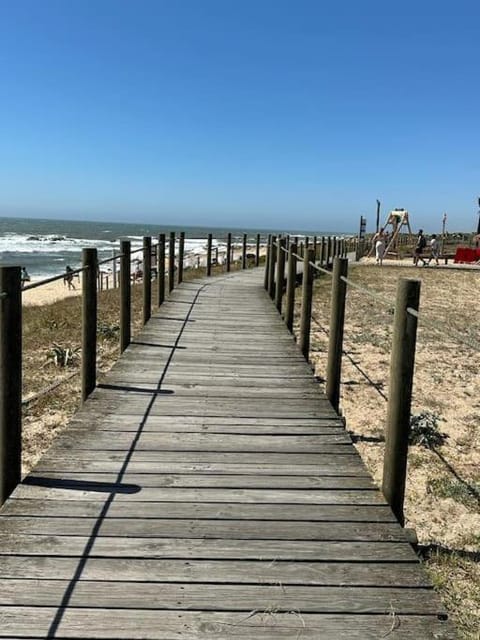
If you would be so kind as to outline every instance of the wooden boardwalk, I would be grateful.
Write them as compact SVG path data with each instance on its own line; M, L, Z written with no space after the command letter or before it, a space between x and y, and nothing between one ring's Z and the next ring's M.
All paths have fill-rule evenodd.
M162 306L23 484L19 486L0 513L0 638L203 639L399 639L454 638L454 633L406 537L356 453L340 419L319 390L310 370L262 287L263 272L254 270L214 279L186 283Z

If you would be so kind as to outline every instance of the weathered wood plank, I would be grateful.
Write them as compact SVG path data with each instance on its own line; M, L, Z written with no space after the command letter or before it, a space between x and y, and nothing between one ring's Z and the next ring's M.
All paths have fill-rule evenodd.
M308 562L276 561L272 562L243 560L166 560L134 558L107 558L91 557L86 562L77 580L115 581L120 578L124 581L145 581L146 575L151 582L206 582L222 584L284 584L328 586L387 587L430 587L425 571L419 570L418 562L387 563L357 562ZM70 580L79 566L80 557L26 556L0 556L0 578Z
M433 616L394 616L388 611L384 615L302 614L295 612L277 614L270 610L254 611L246 617L245 612L200 612L156 611L128 609L99 609L71 607L64 612L55 629L56 636L63 638L96 638L106 640L113 637L122 640L172 640L180 637L184 640L229 640L233 637L251 640L279 640L299 637L306 640L337 640L342 639L377 640L382 637L391 637L397 640L409 640L421 638L432 640L452 640L456 637L452 632L449 625ZM33 638L38 636L45 637L57 612L57 608L39 607L0 607L0 637Z
M110 494L115 494L116 500L151 502L197 502L276 504L348 504L366 505L386 504L384 499L377 490L349 490L327 489L323 490L267 489L219 489L159 488L142 487L125 483L105 484L101 483L96 485L68 480L64 482L57 481L57 487L52 488L50 482L45 482L45 487L36 479L37 484L20 484L12 495L17 498L63 499L72 500L104 500Z
M112 518L99 521L94 518L74 518L51 517L33 518L9 516L0 518L0 526L3 535L18 535L23 534L68 536L75 535L90 535L94 530L98 536L114 537L161 538L184 538L256 540L294 540L381 541L408 541L405 531L398 523L377 523L355 522L330 523L317 522L313 523L266 520L238 520L214 519L210 520L145 518Z
M129 537L119 538L104 536L95 538L90 555L108 557L176 558L258 560L278 561L283 560L302 561L397 562L412 562L417 559L410 545L403 542L391 542L323 541L321 545L317 541L301 540L276 540L273 545L271 540L168 538L139 538ZM35 555L82 556L90 539L86 536L30 535L25 534L0 534L0 543L3 555Z
M105 518L162 518L231 519L247 519L284 520L318 522L396 522L389 506L385 505L364 506L348 505L307 505L289 504L287 510L284 505L236 503L142 502L124 502L112 501ZM4 506L1 513L5 515L52 517L98 517L103 509L104 502L88 501L72 501L10 498Z
M340 489L371 490L376 488L372 479L367 476L289 476L250 475L208 474L199 475L195 474L160 474L152 467L147 473L135 473L128 471L122 475L121 482L127 484L138 484L142 489L160 487L234 489ZM64 472L50 471L45 473L34 471L29 478L51 479L54 486L56 480L82 482L102 483L106 484L118 482L118 473L72 472Z
M136 443L136 450L184 451L247 452L281 452L285 450L295 453L296 452L341 453L343 448L347 447L352 443L347 433L312 436L303 435L297 436L271 435L273 436L254 435L187 433L164 433L150 432L142 434L140 438ZM90 432L74 431L58 438L58 446L72 449L119 450L129 449L132 445L133 437L130 432L118 432L113 439L109 433L101 432L96 432L93 439Z
M278 585L241 585L198 583L124 582L120 574L115 582L80 581L76 583L69 603L70 607L160 610L245 611L260 610L290 613L293 609L302 613L383 614L393 609L397 615L421 615L434 616L444 612L430 588L358 587L333 587ZM42 606L50 607L61 606L64 595L69 585L68 580L0 579L0 606Z

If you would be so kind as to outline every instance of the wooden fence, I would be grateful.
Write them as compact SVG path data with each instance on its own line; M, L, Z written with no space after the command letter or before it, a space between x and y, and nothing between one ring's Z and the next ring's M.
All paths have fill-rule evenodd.
M339 411L345 304L348 285L360 287L347 278L348 264L344 242L329 243L325 252L323 240L320 252L306 243L299 246L291 239L271 237L267 247L265 275L265 288L274 302L278 312L282 313L282 301L285 296L285 312L283 316L288 329L293 333L293 323L296 288L299 278L297 264L301 262L301 301L298 334L298 344L305 358L309 361L312 312L313 286L315 275L330 274L332 278L331 311L325 392L335 410ZM382 491L400 523L404 524L404 503L414 364L420 289L420 280L399 279L394 314L394 326L390 368L390 387L388 395L388 402ZM375 295L370 291L363 288L365 295ZM287 277L285 282L285 260Z
M185 278L185 233L180 233L177 241L175 232L170 232L168 242L165 234L160 234L154 244L151 237L145 237L141 248L132 251L130 241L120 241L120 253L99 262L96 248L84 249L82 253L82 267L71 272L72 276L82 273L82 324L81 397L84 402L96 386L97 374L97 318L98 292L112 287L119 288L119 340L120 352L124 351L131 342L132 305L132 284L137 282L136 272L132 272L132 258L137 253L142 254L138 261L141 268L143 319L144 324L150 319L152 305L152 285L156 287L156 299L159 307L164 303L166 285L170 292ZM65 278L65 273L22 287L20 266L0 267L0 506L7 499L21 479L22 437L22 292ZM246 268L260 265L262 240L259 233L249 241L248 234L241 234L241 243L234 244L230 232L226 239L225 259L220 266L219 249L214 247L212 233L207 237L207 252L204 265L190 265L196 276L220 271L229 272L234 268ZM112 275L106 277L101 268L108 264L113 264ZM49 392L61 383L56 383L45 389L45 393ZM62 382L72 378L68 375ZM121 267L117 275L117 264Z

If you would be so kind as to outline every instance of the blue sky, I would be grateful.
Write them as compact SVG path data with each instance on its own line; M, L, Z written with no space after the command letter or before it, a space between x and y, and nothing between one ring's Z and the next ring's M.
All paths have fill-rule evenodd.
M370 229L374 223L377 197L382 201L382 215L395 207L409 208L413 226L440 231L443 212L448 214L447 229L476 229L480 179L479 1L418 0L414 2L289 0L0 0L0 215L12 215L107 220L321 230L357 230L360 213L367 216Z

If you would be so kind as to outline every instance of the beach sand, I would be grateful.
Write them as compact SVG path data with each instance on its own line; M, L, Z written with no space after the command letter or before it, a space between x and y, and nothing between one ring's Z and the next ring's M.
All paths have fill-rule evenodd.
M69 290L67 285L63 283L63 279L62 279L28 290L22 292L22 303L28 306L39 306L47 304L50 304L67 297L81 295L81 283L76 279L74 280L75 290Z

